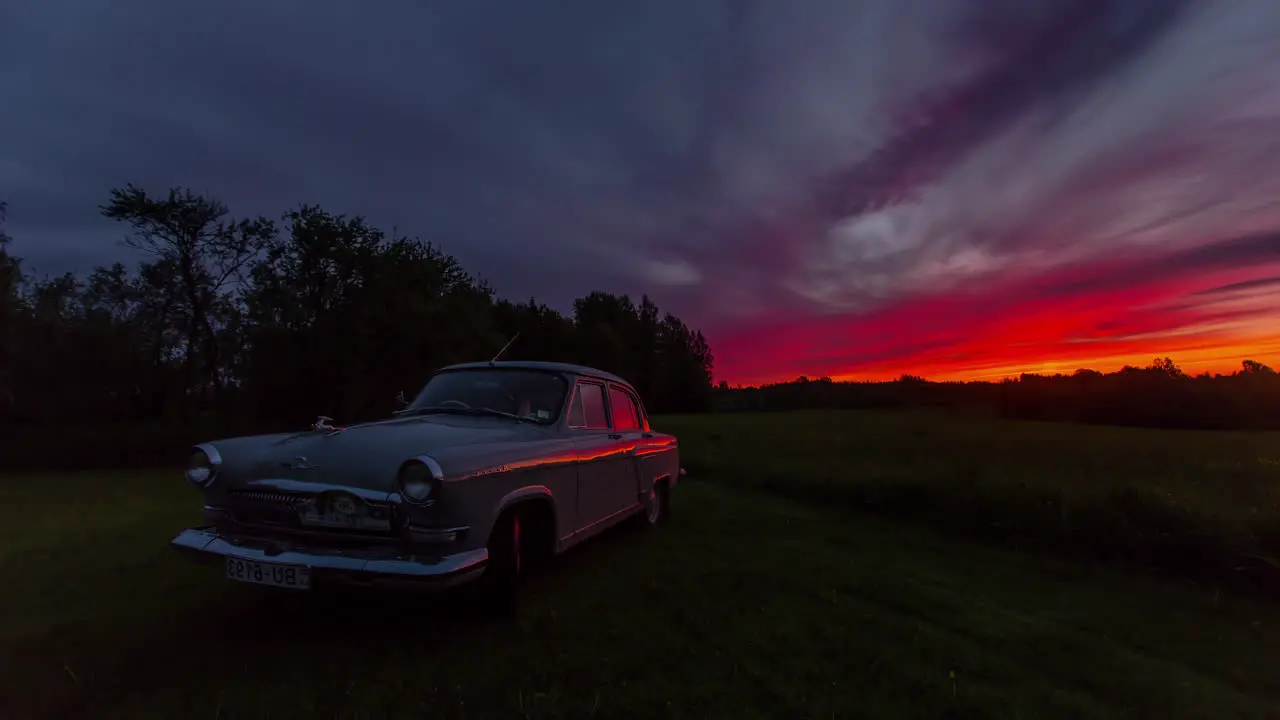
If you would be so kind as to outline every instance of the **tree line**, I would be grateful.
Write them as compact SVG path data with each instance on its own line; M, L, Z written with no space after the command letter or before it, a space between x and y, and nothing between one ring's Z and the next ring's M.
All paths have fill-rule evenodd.
M1007 418L1177 429L1211 429L1280 430L1280 373L1255 360L1243 360L1239 370L1229 374L1187 374L1168 357L1156 359L1147 367L1126 366L1112 374L1083 369L1071 374L1027 374L997 382L933 382L907 374L892 382L835 382L827 377L812 379L803 376L793 381L746 388L731 388L723 382L715 390L714 407L721 411L774 411L819 408L931 407L993 414Z
M87 274L37 278L28 272L0 224L0 469L122 466L170 460L196 438L304 427L322 413L343 423L388 416L401 392L411 397L434 369L456 362L490 359L514 337L502 358L576 362L616 373L635 384L651 413L704 411L711 406L713 356L704 335L648 299L594 292L575 301L568 315L531 299L518 302L497 297L494 289L432 243L378 229L359 216L336 215L314 205L301 205L276 220L260 217L236 220L219 200L178 187L157 195L131 185L111 191L100 212L121 224L138 261L97 267Z

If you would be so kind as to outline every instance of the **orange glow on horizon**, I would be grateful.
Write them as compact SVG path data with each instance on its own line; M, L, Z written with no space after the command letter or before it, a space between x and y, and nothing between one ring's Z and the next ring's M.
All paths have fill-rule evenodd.
M1276 367L1280 366L1280 341L1259 338L1254 342L1231 345L1203 347L1190 346L1161 350L1154 342L1149 352L1138 351L1101 357L1047 360L1027 359L1020 361L1010 359L1009 364L993 367L962 369L944 366L908 367L895 373L887 371L871 371L831 377L835 381L867 380L874 381L894 380L906 373L937 381L997 381L1007 378L1016 378L1024 373L1049 375L1058 374L1070 374L1082 369L1094 370L1105 373L1116 372L1125 366L1146 367L1156 358L1170 357L1186 374L1197 375L1202 373L1229 374L1240 370L1242 360L1251 359Z
M791 381L800 376L838 380L888 381L909 374L936 381L999 380L1024 373L1069 374L1081 368L1111 373L1126 365L1146 367L1156 358L1170 357L1187 374L1237 372L1246 358L1280 367L1280 266L1228 271L1195 271L1128 284L1113 280L1116 268L1094 267L991 286L910 299L850 317L811 317L733 333L715 343L717 379L739 386Z

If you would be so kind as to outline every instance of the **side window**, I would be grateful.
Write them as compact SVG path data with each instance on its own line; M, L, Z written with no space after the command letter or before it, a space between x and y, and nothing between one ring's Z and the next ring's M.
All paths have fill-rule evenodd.
M610 386L610 402L613 412L614 428L618 430L636 430L641 427L634 402L628 393L616 387Z
M574 391L567 422L570 427L581 428L586 426L583 404L581 386L577 386Z
M634 403L638 427L642 430L647 432L650 430L642 403L637 396L631 396Z
M578 427L584 427L588 429L607 429L609 425L605 404L604 387L598 383L578 383L575 401L575 405L581 404L582 422ZM573 418L571 410L571 425Z

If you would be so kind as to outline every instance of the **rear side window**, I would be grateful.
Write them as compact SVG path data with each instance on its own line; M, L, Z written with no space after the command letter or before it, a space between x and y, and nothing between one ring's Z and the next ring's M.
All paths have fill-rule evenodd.
M650 429L648 425L642 403L636 395L631 395L632 399L635 404L636 415L638 422L638 427L642 430L647 431Z
M609 427L608 416L606 412L603 386L592 383L579 383L570 412L569 425L590 429L605 429Z
M583 405L581 388L579 387L574 390L573 398L568 417L568 426L578 428L585 427L585 419Z
M609 390L614 423L614 428L618 430L633 430L640 429L641 425L635 404L630 395L621 389L611 386Z

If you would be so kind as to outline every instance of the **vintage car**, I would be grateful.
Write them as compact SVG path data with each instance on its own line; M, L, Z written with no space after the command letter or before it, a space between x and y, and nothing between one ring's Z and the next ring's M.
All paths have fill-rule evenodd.
M620 377L591 368L561 363L498 361L456 364L436 371L413 401L388 419L338 428L322 416L309 431L233 438L200 444L192 449L185 478L204 494L204 525L182 531L171 544L192 559L222 563L230 580L301 590L329 584L384 585L443 588L479 580L475 587L504 602L514 601L516 584L531 562L557 554L626 519L644 528L664 521L681 471L676 437L652 430L637 391Z

